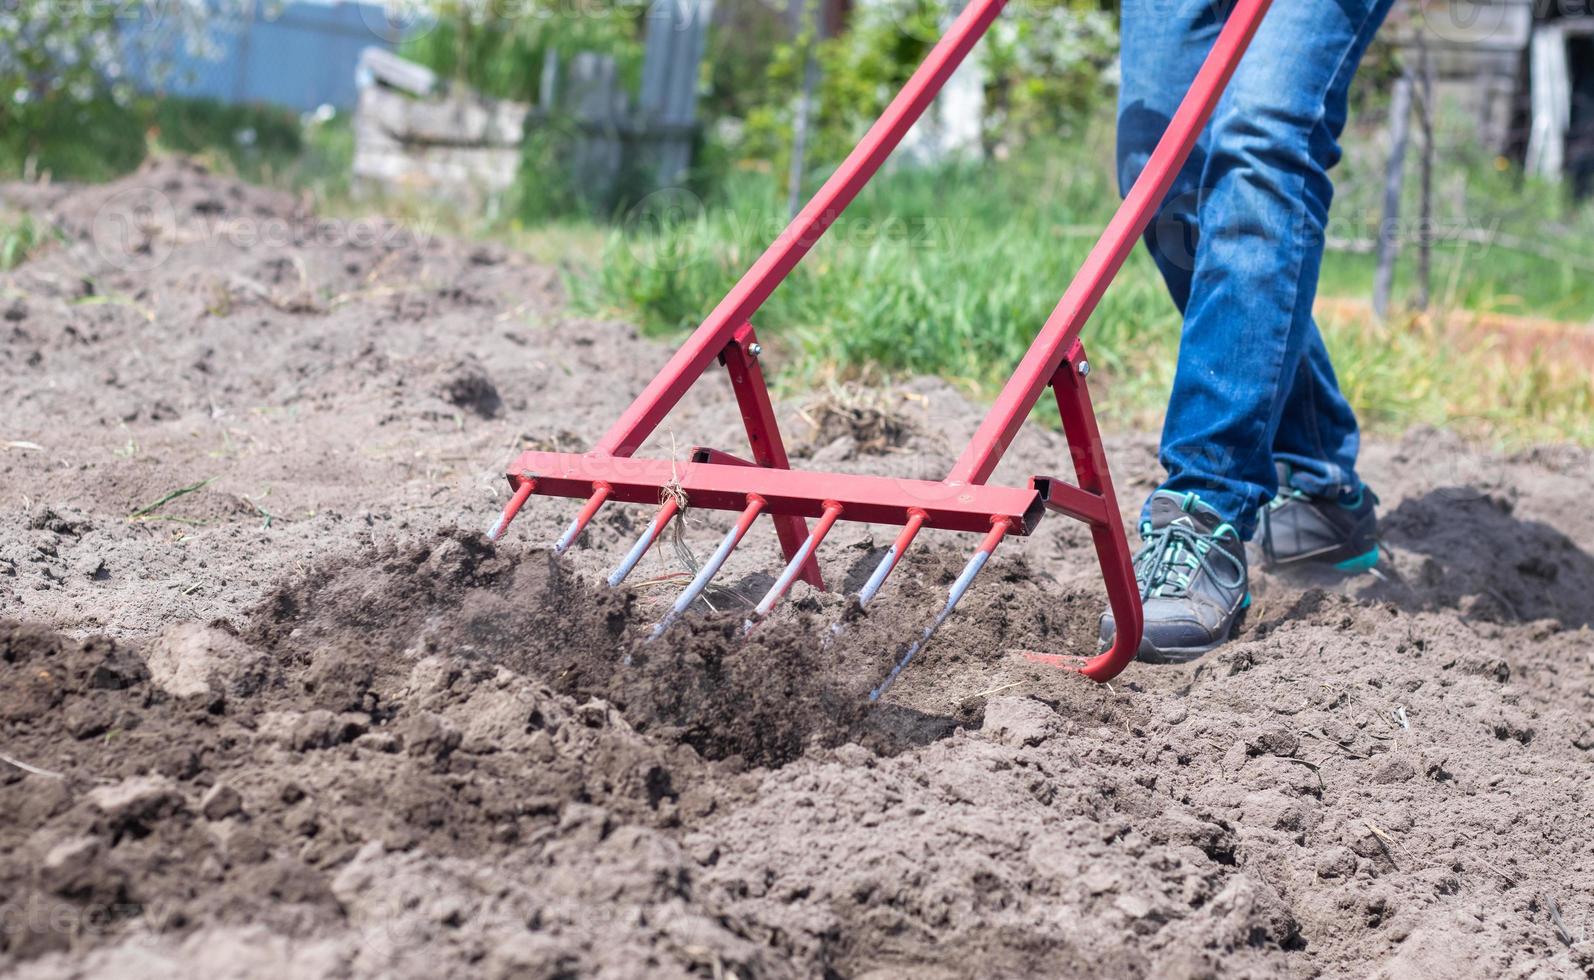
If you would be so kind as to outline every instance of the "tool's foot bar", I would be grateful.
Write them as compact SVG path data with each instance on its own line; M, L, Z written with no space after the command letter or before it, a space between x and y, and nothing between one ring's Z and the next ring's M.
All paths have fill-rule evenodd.
M1105 525L1109 520L1104 499L1100 494L1088 491L1056 477L1037 476L1031 479L1031 487L1036 490L1047 509L1056 512L1061 513L1095 527Z
M692 604L718 573L758 516L765 508L765 501L756 494L746 494L745 506L736 524L726 536L710 560L702 566L695 578L675 602L670 611L655 627L647 639L652 640L663 634Z
M922 526L948 530L985 532L994 516L1009 520L1013 534L1028 534L1038 523L1046 507L1036 489L978 485L954 481L929 481L772 469L692 461L686 462L528 451L514 463L511 472L537 472L534 494L588 499L605 487L607 501L654 504L665 487L685 492L691 507L741 511L750 492L766 499L766 512L774 516L822 517L827 500L842 505L847 520L901 526L911 521L915 512L923 513Z
M965 567L951 588L944 606L920 637L911 644L883 682L869 694L870 702L878 701L891 687L917 654L924 649L942 625L951 615L1010 527L1005 520L998 520L994 524L978 550Z

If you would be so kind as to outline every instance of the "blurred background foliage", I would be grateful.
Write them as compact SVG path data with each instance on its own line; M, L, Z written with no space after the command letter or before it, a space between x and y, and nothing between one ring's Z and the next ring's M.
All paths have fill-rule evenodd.
M435 22L400 47L400 55L435 69L443 77L461 82L490 97L533 103L539 101L543 65L550 50L566 59L579 52L589 51L614 56L624 85L633 89L639 81L642 58L641 27L647 7L636 3L577 5L564 0L508 0L502 3L479 0L429 0L427 13Z
M562 267L577 309L625 318L668 336L693 327L783 227L799 94L810 49L819 69L804 191L812 189L847 152L938 37L948 14L945 0L874 0L856 3L842 33L794 29L790 0L720 0L699 79L701 138L688 189L699 207L662 222L649 219L647 198L595 214L560 174L556 149L534 132L525 148L520 180L502 202L476 214L422 200L360 199L351 194L352 127L346 113L226 105L135 90L124 81L116 24L127 4L0 0L0 177L103 181L135 169L151 153L186 153L246 179L308 191L332 214L374 210L458 235L494 237ZM1117 38L1114 4L1071 0L1026 0L1001 18L980 49L986 110L976 158L888 168L762 311L759 322L772 349L789 354L785 383L934 372L988 394L1027 345L1118 201L1112 171ZM1399 313L1383 321L1332 304L1370 296L1387 154L1384 126L1391 84L1402 69L1390 45L1376 42L1357 81L1322 282L1320 319L1351 397L1372 429L1448 424L1511 441L1563 438L1594 444L1594 381L1579 364L1496 356L1508 342L1482 333L1461 344L1441 326L1451 313L1594 323L1594 208L1486 153L1450 122L1433 194L1433 310ZM648 6L640 0L416 0L430 19L400 53L491 97L538 102L545 58L594 51L614 56L626 90L637 90ZM1088 334L1111 415L1126 423L1154 426L1171 378L1180 324L1150 261L1138 251L1110 291ZM0 216L0 266L14 265L53 241L48 229L28 218ZM205 17L233 0L159 0L179 11L159 43L203 46ZM1397 266L1396 297L1414 291L1409 258ZM1416 181L1409 181L1403 214L1417 215Z

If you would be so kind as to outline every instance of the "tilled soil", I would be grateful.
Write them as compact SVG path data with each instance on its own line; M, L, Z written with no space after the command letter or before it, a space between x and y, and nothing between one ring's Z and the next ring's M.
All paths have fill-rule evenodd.
M1534 977L1593 975L1590 751L1594 751L1594 458L1568 446L1492 456L1428 429L1368 447L1365 472L1383 498L1387 556L1380 576L1344 581L1255 576L1257 602L1237 642L1187 667L1135 665L1109 687L1030 664L1014 651L1090 652L1100 595L1087 533L1059 518L1002 548L969 600L878 708L864 698L931 613L974 542L932 534L873 610L827 641L847 604L801 585L777 618L743 639L741 609L779 565L767 527L743 546L705 607L653 643L643 642L688 568L674 546L659 547L621 592L600 582L647 515L609 507L576 553L554 563L545 549L573 508L539 499L498 547L480 536L506 496L501 468L520 447L585 449L668 353L626 326L567 313L559 273L512 254L381 223L318 220L302 202L165 160L121 183L92 189L8 187L5 200L55 222L63 238L0 281L0 356L7 368L0 437L0 969L22 976L783 976ZM890 392L782 406L802 467L939 477L980 415L948 385L921 380ZM645 453L742 445L734 400L717 377L686 402ZM829 581L856 588L891 535L843 524L822 553ZM1128 433L1108 437L1125 505L1156 483L1154 438ZM1061 437L1032 426L998 478L1068 471ZM725 515L690 513L683 546L703 557L726 526Z

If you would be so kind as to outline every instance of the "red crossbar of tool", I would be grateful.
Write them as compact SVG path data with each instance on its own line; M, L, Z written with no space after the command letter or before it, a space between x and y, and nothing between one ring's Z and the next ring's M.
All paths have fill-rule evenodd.
M898 525L903 529L857 597L868 606L921 529L977 531L986 535L934 621L910 647L873 697L879 697L950 613L1003 538L1030 533L1047 510L1065 514L1090 526L1117 630L1112 648L1092 658L1030 654L1035 661L1073 668L1098 682L1112 679L1135 657L1142 634L1141 598L1086 383L1089 367L1079 334L1182 168L1269 7L1271 0L1237 0L1203 65L1138 178L945 480L920 481L791 470L760 364L761 349L751 322L759 308L869 181L1004 7L1005 0L972 0L851 154L688 339L588 454L524 452L507 471L513 497L489 535L498 539L532 494L585 499L584 507L553 548L559 554L576 542L599 509L609 502L658 504L660 509L609 581L621 583L684 506L737 511L738 522L655 631L656 636L697 598L761 514L769 514L789 565L748 621L767 615L797 577L823 589L816 554L819 542L838 520ZM696 449L687 463L630 458L716 358L729 374L751 449L750 462L712 449ZM1048 385L1054 393L1073 460L1076 481L1037 475L1025 489L985 484ZM809 517L821 521L810 534Z

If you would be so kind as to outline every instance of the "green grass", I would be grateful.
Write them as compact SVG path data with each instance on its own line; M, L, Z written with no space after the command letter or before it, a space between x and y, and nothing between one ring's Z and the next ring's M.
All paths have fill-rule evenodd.
M998 179L981 167L900 172L871 185L759 314L758 325L802 349L811 359L902 373L943 373L981 387L998 381L1047 315L1092 242L1077 226L1099 217L1106 175L1085 172L1055 173L1037 160L1007 166ZM732 184L725 201L659 235L653 221L632 222L634 232L613 235L601 269L583 298L639 314L647 328L665 330L693 326L781 229L785 206L762 178L746 177ZM1097 363L1113 368L1129 350L1176 341L1178 324L1146 256L1136 253L1128 273L1103 301Z
M1117 203L1105 145L1068 153L1027 155L998 165L890 173L873 183L757 316L757 324L769 341L795 355L785 379L804 385L832 373L940 374L961 381L975 394L988 395L1005 379L1054 305ZM1350 396L1370 429L1396 432L1416 423L1452 425L1510 442L1563 438L1594 445L1594 385L1584 373L1545 363L1526 371L1499 366L1486 350L1460 350L1413 317L1385 326L1330 320L1322 325ZM691 327L716 303L782 227L785 212L769 179L747 174L698 214L676 208L672 220L632 220L610 237L600 269L572 284L579 303L590 309L639 319L653 333L673 334ZM1124 424L1153 425L1164 405L1177 353L1179 319L1145 250L1138 248L1105 296L1083 337L1109 394L1101 401L1105 414ZM1520 268L1498 257L1459 266L1444 252L1436 263L1436 293L1456 299L1493 310L1539 308L1577 311L1585 300L1583 282L1535 270L1535 293L1506 292ZM1335 257L1326 273L1326 291L1369 296L1372 270Z
M1449 242L1434 245L1432 265L1433 300L1440 308L1536 317L1577 322L1594 321L1594 270L1495 243ZM1376 257L1365 253L1331 251L1325 256L1320 291L1327 296L1371 296ZM1416 254L1413 248L1404 250L1396 266L1391 293L1396 303L1409 301L1417 293ZM1594 252L1572 257L1594 259Z
M1438 308L1582 322L1594 321L1594 205L1571 202L1564 185L1526 177L1501 159L1485 156L1475 143L1447 142L1435 168L1430 237L1433 243L1431 299ZM1353 145L1336 177L1336 195L1329 236L1370 243L1377 237L1382 218L1385 157L1375 128ZM1398 226L1403 238L1391 295L1396 304L1409 302L1416 293L1417 239L1422 223L1416 157L1409 160ZM1368 297L1371 293L1376 259L1370 252L1330 251L1324 262L1322 288L1324 294Z
M304 134L297 113L272 107L231 106L203 100L163 99L146 108L157 150L165 152L210 157L215 164L253 182L271 182L280 174L293 171L299 166L305 150Z
M48 229L26 214L12 218L0 214L0 271L8 271L20 265L41 247L50 236Z
M803 387L836 376L936 374L952 378L978 397L992 393L1027 347L1115 207L1110 126L1101 125L1076 147L1034 146L1002 163L889 173L873 183L757 316L767 344L783 353L782 383ZM563 214L528 221L543 210L512 194L494 218L410 200L352 200L348 178L354 140L347 116L307 125L291 113L180 100L144 100L124 109L105 105L33 107L29 127L0 126L0 178L48 172L60 180L108 180L136 167L151 152L184 152L250 180L313 191L330 213L383 213L435 233L490 238L566 268L578 306L635 320L654 333L675 336L699 322L786 223L783 197L768 174L735 173L700 208L690 195L654 195L610 226ZM1494 356L1488 345L1463 349L1416 317L1397 316L1389 326L1328 318L1322 325L1349 395L1373 430L1397 431L1415 423L1447 425L1508 442L1567 439L1594 446L1594 385L1583 368L1540 358L1524 368ZM1441 171L1433 297L1441 308L1587 321L1594 318L1594 208L1571 209L1558 191L1475 162ZM1147 255L1137 248L1085 331L1107 416L1124 425L1153 426L1161 414L1176 358L1180 322ZM1331 234L1366 239L1376 227L1379 173L1354 171L1347 159ZM1330 251L1323 270L1322 295L1365 298L1371 294L1372 256ZM44 244L45 232L25 219L0 218L0 265L15 264ZM1396 301L1411 294L1416 250L1408 246L1396 273Z
M105 181L135 169L145 156L145 129L132 107L121 107L107 100L81 103L60 99L42 103L0 109L0 174L8 179L49 175L60 180Z
M152 151L196 156L216 167L254 182L287 183L309 170L327 172L342 160L327 161L324 167L317 153L325 148L316 141L323 127L304 127L296 113L275 107L229 106L207 100L141 97L124 106L106 100L78 103L63 99L40 104L0 110L0 178L43 177L72 182L105 182L134 171Z

